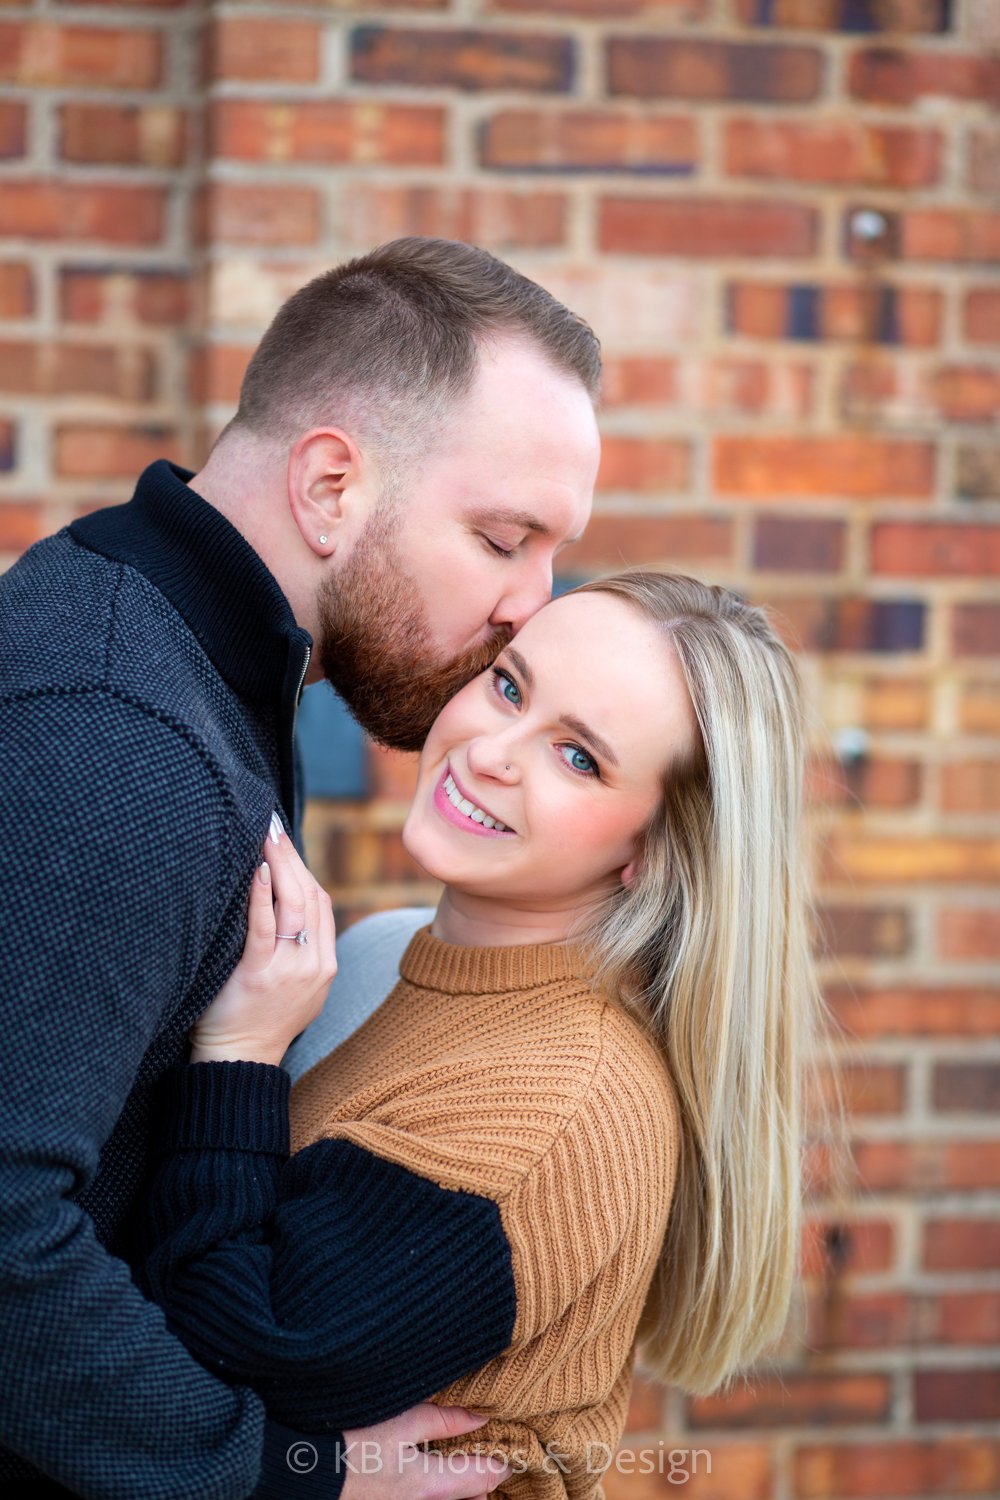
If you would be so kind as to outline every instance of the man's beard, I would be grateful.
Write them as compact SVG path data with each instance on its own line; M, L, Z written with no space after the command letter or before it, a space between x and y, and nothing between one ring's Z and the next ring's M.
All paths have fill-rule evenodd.
M395 545L396 525L389 505L384 505L370 518L345 565L322 588L319 595L319 661L325 675L371 738L389 747L409 751L420 750L435 718L449 699L470 680L485 670L512 636L509 630L496 631L488 641L441 665L431 657L431 628L416 586L403 568Z

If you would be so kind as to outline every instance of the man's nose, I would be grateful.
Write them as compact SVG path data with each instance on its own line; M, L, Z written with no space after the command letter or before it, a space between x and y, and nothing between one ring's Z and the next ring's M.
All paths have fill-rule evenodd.
M550 601L552 590L552 568L550 559L544 563L534 562L532 566L522 568L504 591L491 614L489 622L493 629L507 627L513 635L543 606Z

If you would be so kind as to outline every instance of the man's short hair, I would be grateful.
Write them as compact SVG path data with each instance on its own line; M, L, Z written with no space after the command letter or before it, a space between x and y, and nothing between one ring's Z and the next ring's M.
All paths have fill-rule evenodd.
M537 284L482 248L443 239L408 237L393 241L317 276L292 295L279 310L254 353L244 375L237 412L221 436L238 429L267 442L290 444L308 429L331 424L353 430L393 468L405 451L420 450L450 406L469 390L474 378L480 346L505 335L522 336L533 343L558 372L577 377L596 405L600 378L600 345L589 326Z

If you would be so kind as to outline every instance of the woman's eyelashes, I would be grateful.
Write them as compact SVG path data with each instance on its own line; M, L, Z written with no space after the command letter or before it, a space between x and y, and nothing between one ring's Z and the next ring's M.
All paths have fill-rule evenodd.
M564 742L554 747L563 763L573 774L601 780L600 768L592 755L573 742ZM491 670L494 692L505 702L516 708L520 708L523 702L520 689L514 678L503 668L495 666Z
M496 693L514 707L520 707L522 702L520 690L514 678L503 669L493 666L492 671Z

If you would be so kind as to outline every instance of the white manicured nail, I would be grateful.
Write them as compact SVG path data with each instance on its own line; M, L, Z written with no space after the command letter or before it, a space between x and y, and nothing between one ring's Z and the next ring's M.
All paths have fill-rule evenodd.
M279 844L283 834L283 828L276 812L272 814L270 826L270 836L271 840L275 845Z

